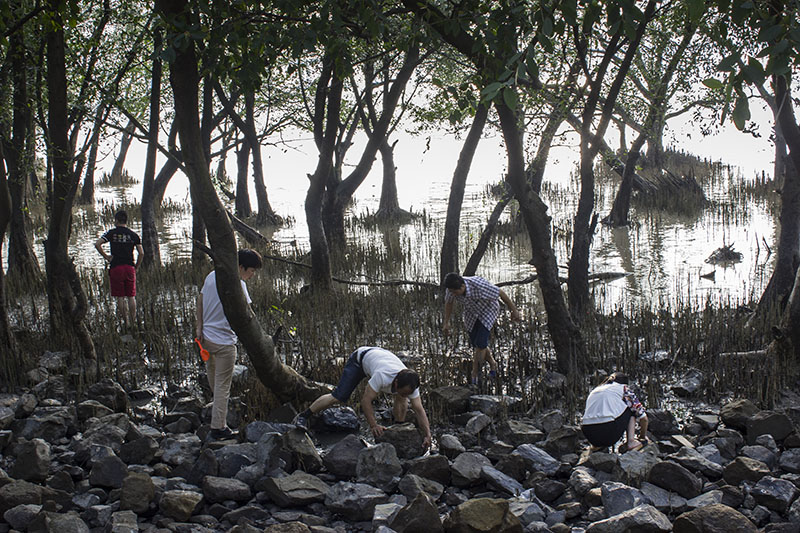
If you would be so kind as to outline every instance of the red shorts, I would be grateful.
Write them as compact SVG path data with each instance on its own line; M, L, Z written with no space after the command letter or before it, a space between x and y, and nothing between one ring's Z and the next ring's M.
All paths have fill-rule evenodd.
M130 265L119 265L110 269L109 272L111 295L114 297L134 297L136 294L136 270L134 266Z

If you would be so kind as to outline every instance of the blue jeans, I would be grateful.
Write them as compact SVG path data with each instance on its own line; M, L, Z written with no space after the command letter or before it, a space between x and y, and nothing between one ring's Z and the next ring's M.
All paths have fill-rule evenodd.
M359 351L354 351L350 356L345 366L339 382L331 394L335 399L343 403L347 401L355 389L366 376L359 360Z

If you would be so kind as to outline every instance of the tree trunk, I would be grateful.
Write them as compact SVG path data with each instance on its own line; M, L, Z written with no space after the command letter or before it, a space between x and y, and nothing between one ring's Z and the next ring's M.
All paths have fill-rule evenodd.
M628 153L621 183L614 201L610 214L602 221L614 227L627 226L629 223L629 214L633 185L633 178L637 163L640 157L642 147L646 138L643 132L635 140Z
M237 249L235 236L225 209L218 197L211 180L207 159L202 149L203 143L198 118L199 105L197 96L199 81L194 45L190 43L184 48L176 47L176 57L170 68L170 80L173 89L175 112L179 119L181 145L191 186L191 195L208 227L217 278L217 288L225 315L248 353L259 378L281 401L294 400L312 400L325 390L316 384L310 382L282 363L275 353L272 338L264 333L255 315L245 299L238 273ZM157 0L156 5L166 16L168 24L177 15L184 28L187 23L188 7L186 1Z
M459 244L460 220L465 188L469 172L488 114L488 106L481 104L477 109L467 136L461 149L451 184L444 230L440 263L440 283L444 280L447 273L459 271Z
M512 194L504 194L502 198L499 200L489 218L486 225L483 229L478 242L468 261L463 273L464 276L474 276L488 246L495 229L504 210L512 198Z
M19 362L20 352L9 319L7 312L5 289L4 269L0 266L0 346L4 351L4 356L0 358L0 366L3 370L4 377L1 381L7 385L16 383L18 379L17 375L21 369ZM2 254L5 232L10 221L11 201L4 165L0 164L0 265L2 264ZM0 161L4 160L2 147L0 143Z
M70 344L87 358L96 359L96 354L91 337L84 321L88 306L88 302L81 286L74 264L68 255L68 245L72 208L81 172L72 168L72 150L68 137L67 104L67 86L63 24L60 18L58 0L51 0L51 9L56 19L47 37L48 134L53 173L53 193L50 198L50 218L48 236L45 242L45 252L50 320L50 341L61 346Z
M394 148L397 142L390 144L385 138L378 148L381 155L383 172L382 179L381 195L378 210L376 214L377 218L389 220L400 211L397 191L396 176L396 168L394 157Z
M118 182L122 177L126 156L133 139L133 134L135 127L133 120L130 120L122 132L122 136L120 142L120 149L111 172L110 179L111 183Z
M170 181L180 167L179 159L181 158L181 154L178 152L171 154L175 157L168 157L165 162L154 181L154 197L153 204L156 208L162 205L166 189Z
M250 145L245 136L241 142L237 151L237 177L235 207L236 215L242 218L249 218L252 214L248 186L248 173L250 150Z
M8 275L23 279L34 279L42 275L28 233L28 220L27 189L28 173L33 169L34 163L33 153L26 149L28 139L32 125L29 103L24 45L22 32L14 32L9 39L9 51L13 89L13 112L11 138L9 144L4 147L5 158L8 169L7 185L11 199L11 215L9 231L8 258Z
M577 377L575 372L579 361L583 361L585 349L581 333L571 318L560 284L556 259L551 240L551 219L547 213L547 207L538 195L532 189L526 177L524 165L524 153L522 133L515 113L503 103L494 103L497 109L506 146L508 161L508 171L507 180L520 206L520 211L529 234L533 252L533 259L547 315L547 326L554 346L559 371L567 375L573 380Z
M260 147L255 124L254 109L254 94L251 90L245 93L245 99L246 115L245 119L247 127L244 133L249 143L252 154L252 162L258 213L257 220L259 224L267 224L276 225L280 223L280 219L273 210L269 202L265 185L263 168L263 164Z
M160 249L155 217L155 169L159 138L162 66L161 57L162 34L160 28L153 28L153 43L154 49L151 78L150 106L148 132L148 142L146 154L141 203L142 229L142 245L143 251L142 266L146 269L161 266Z
M84 180L79 201L81 204L90 205L94 203L95 181L95 170L100 140L100 136L105 118L105 106L101 104L98 108L94 121L91 137L91 142L88 159L86 165Z

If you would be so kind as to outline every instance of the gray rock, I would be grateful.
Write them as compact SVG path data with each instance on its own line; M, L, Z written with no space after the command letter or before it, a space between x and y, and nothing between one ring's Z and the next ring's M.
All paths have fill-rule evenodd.
M781 469L787 472L795 474L800 474L800 448L791 448L793 449L788 449L782 452L779 459L778 464Z
M672 525L667 517L651 505L642 505L592 524L586 529L586 533L645 533L668 532L672 531Z
M648 431L658 436L674 435L681 432L674 414L670 410L656 409L647 409L648 422Z
M42 503L42 495L43 489L41 486L22 480L15 480L0 487L0 513L5 513L5 511L22 504L32 504L37 505Z
M388 497L385 492L370 485L359 483L339 482L332 486L325 500L325 506L332 511L350 520L363 521L371 519L374 514L375 506L388 502Z
M125 412L130 406L129 400L127 394L120 384L115 382L109 378L105 378L91 386L87 392L88 398L99 402L115 412Z
M398 487L401 492L410 500L414 500L419 494L423 493L429 496L433 501L437 501L441 496L444 491L444 486L432 480L409 473L404 476L400 481Z
M686 504L688 509L696 509L710 505L722 503L724 498L724 493L720 490L712 490L707 492L706 492L699 495L694 498L687 500Z
M578 428L574 426L562 426L551 431L544 442L538 445L552 455L559 457L565 454L572 453L578 448L578 441L582 438L582 434Z
M344 407L333 408L327 409L318 415L315 421L314 427L323 431L330 432L357 432L360 427L360 422L356 413L352 408L344 406Z
M754 445L750 446L745 446L742 448L740 453L745 456L763 462L771 469L776 465L778 459L777 454L765 447L760 445ZM760 438L765 436L763 434Z
M122 461L129 465L134 464L148 465L154 459L155 455L159 448L158 442L151 437L145 436L132 441L125 443L120 446L119 456Z
M3 515L4 520L12 527L10 528L20 531L25 531L28 525L41 510L43 506L35 504L20 504L6 511Z
M449 485L451 481L451 468L448 459L442 455L434 454L416 458L406 462L405 466L407 473L412 474L435 481L445 486Z
M12 427L16 437L29 440L40 438L52 444L56 444L75 429L75 408L63 407L37 407L31 415L27 418L15 420Z
M15 419L15 411L10 407L4 406L0 406L0 430L7 430Z
M484 465L481 469L481 478L486 482L488 486L496 491L504 493L515 497L524 491L524 487L517 481L511 477L501 472L492 466Z
M510 443L515 447L524 444L532 444L545 440L545 434L534 425L523 421L510 419L498 426L498 435L505 441ZM557 410L553 412L561 415Z
M101 503L101 498L96 494L88 492L84 493L74 495L71 500L75 507L81 510L85 510L92 506L97 505Z
M454 532L475 532L522 533L523 529L519 519L511 512L508 501L499 499L481 498L475 498L461 504L451 511L444 523L445 531Z
M546 519L546 514L540 505L535 502L530 501L510 500L509 503L509 507L511 511L520 521L523 526L526 527L535 522L542 522Z
M135 533L139 531L137 520L137 516L133 511L127 510L113 512L111 517L109 526L107 529L108 533Z
M290 453L293 465L297 468L310 473L314 473L320 471L323 465L321 457L309 436L304 429L295 427L283 434L282 440L284 448Z
M466 412L468 408L468 404L471 393L469 387L459 386L449 386L435 389L431 392L431 400L432 404L437 405L447 414L458 414Z
M42 439L34 439L30 441L24 441L16 446L16 460L10 473L13 478L30 481L41 482L47 478L51 464L51 456L50 445Z
M787 480L775 478L771 476L765 476L759 480L755 487L751 490L751 494L757 503L766 507L771 510L784 513L797 495L798 491L797 487L791 482Z
M648 497L640 490L614 481L606 481L601 486L601 496L604 509L609 517L616 515L634 508L638 506L652 503Z
M246 425L244 430L244 434L246 442L259 442L266 434L275 433L281 435L296 426L289 424L279 423L260 421L254 421Z
M159 502L159 507L162 514L179 522L186 522L195 512L203 499L203 494L194 491L182 490L168 490L163 493Z
M398 533L414 533L422 531L433 533L443 532L442 523L436 506L433 502L426 494L420 493L414 499L392 516L389 522L389 527Z
M690 471L699 473L711 479L718 479L722 476L723 470L721 465L708 459L695 449L683 447L675 453L667 456L667 459L674 461Z
M375 506L375 508L371 524L374 531L378 530L378 528L383 527L385 531L394 531L388 528L389 521L404 507L397 503L387 503L385 504L380 504Z
M423 445L423 437L417 429L412 423L404 423L402 424L396 424L387 428L379 438L376 438L376 443L390 443L395 449L396 453L399 458L408 459L420 456L425 452Z
M349 434L334 445L323 458L323 464L328 472L340 478L351 478L355 476L358 459L358 455L366 448L366 443L356 435Z
M619 463L619 455L614 453L598 452L593 452L581 463L585 466L594 470L611 474Z
M257 447L254 443L227 444L215 452L218 463L218 477L233 477L243 468L251 465L255 463L258 457Z
M490 425L492 421L491 417L483 413L479 413L471 418L470 419L465 426L465 432L471 435L475 435L476 436Z
M700 494L703 486L703 481L688 470L677 463L670 461L662 461L652 466L650 470L648 477L649 482L672 492L676 492L685 498L692 498Z
M725 425L733 429L744 431L747 429L747 420L760 411L750 400L744 399L737 399L727 403L720 409L720 417Z
M687 397L693 395L703 386L704 378L703 373L696 369L691 369L684 374L676 384L671 387L672 391L677 395L681 397Z
M271 513L262 507L264 506L253 504L249 504L237 508L222 515L219 520L221 522L226 522L234 524L245 523L257 523L265 521L276 514Z
M506 396L482 395L472 395L469 399L469 409L475 411L479 411L491 417L512 408L521 403L522 399L518 397Z
M455 435L447 434L443 434L439 440L439 447L441 452L448 458L452 460L460 454L467 450L464 447Z
M525 460L530 470L537 472L542 472L549 476L553 475L558 471L560 464L558 461L545 451L531 444L524 444L517 447L511 454L522 456Z
M172 466L179 466L183 464L194 464L200 452L202 444L200 440L196 435L190 434L186 434L178 436L168 437L163 440L161 444L161 460L165 463Z
M768 467L762 462L746 457L737 457L724 468L723 473L723 477L726 482L737 487L743 481L757 482L763 477L770 474Z
M673 533L703 533L715 531L725 531L741 533L757 533L757 527L739 512L723 504L713 504L684 513L677 517L673 525Z
M93 486L112 488L121 488L123 481L128 474L127 466L120 458L115 455L109 455L94 462L92 466L89 478L89 482Z
M219 464L216 455L212 450L207 448L202 451L189 472L186 476L186 480L193 485L200 485L205 476L218 476L219 472Z
M266 471L264 465L257 463L240 469L234 477L237 479L249 485L247 486L254 487L257 483L257 482L263 478Z
M599 485L598 481L586 467L577 467L571 473L568 484L579 496L583 496L591 489Z
M76 411L77 417L80 422L84 422L91 418L100 418L113 413L114 411L103 404L96 400L86 400L76 405Z
M76 512L72 511L65 513L58 513L45 511L41 511L32 521L28 526L28 531L40 533L89 533L89 528Z
M719 424L719 416L715 414L711 413L699 413L694 415L692 419L694 423L698 423L704 430L706 432L710 432L715 430Z
M649 453L633 451L619 456L619 464L614 468L613 475L614 478L626 484L636 487L641 486L642 482L647 481L650 470L654 465L660 462L659 458Z
M477 484L481 479L482 467L492 465L488 458L476 452L464 452L457 457L453 462L451 469L451 483L457 487L468 487Z
M766 410L768 411L761 411L753 415L747 420L746 429L748 444L755 444L757 437L764 434L769 434L778 442L783 441L794 429L791 419L786 414Z
M696 451L705 458L712 462L721 466L724 466L730 461L721 455L719 448L714 444L706 444L700 446L696 448Z
M244 502L250 500L252 496L251 490L249 486L239 480L212 476L207 476L203 478L203 494L206 500L212 503L230 500L238 502Z
M554 409L536 415L534 422L537 427L538 427L546 434L550 433L553 430L564 425L565 421L564 415L560 410ZM529 410L529 416L531 413Z
M640 489L643 495L649 499L652 505L662 512L667 513L679 513L687 510L687 500L679 495L666 490L650 483L644 482Z
M276 504L282 507L303 506L318 502L323 502L329 491L330 487L320 479L313 475L301 471L297 471L287 476L278 478L272 477L265 480L263 484L264 490Z
M386 490L390 490L395 486L402 472L402 466L397 456L394 446L388 443L382 443L365 449L359 454L356 469L358 483L365 483Z
M39 359L39 366L45 369L49 372L56 372L65 369L67 365L67 361L69 358L69 352L65 351L58 351L54 352L50 351L45 351Z
M143 514L149 509L149 505L155 496L155 486L149 474L144 473L130 472L123 482L120 497L120 510L131 510L135 513L139 514Z

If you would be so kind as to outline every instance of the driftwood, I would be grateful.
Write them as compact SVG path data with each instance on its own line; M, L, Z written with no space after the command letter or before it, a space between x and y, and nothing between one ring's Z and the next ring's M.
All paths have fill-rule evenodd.
M255 245L266 245L275 242L261 234L260 232L237 217L232 212L228 211L229 218L234 229L242 235L248 243Z

